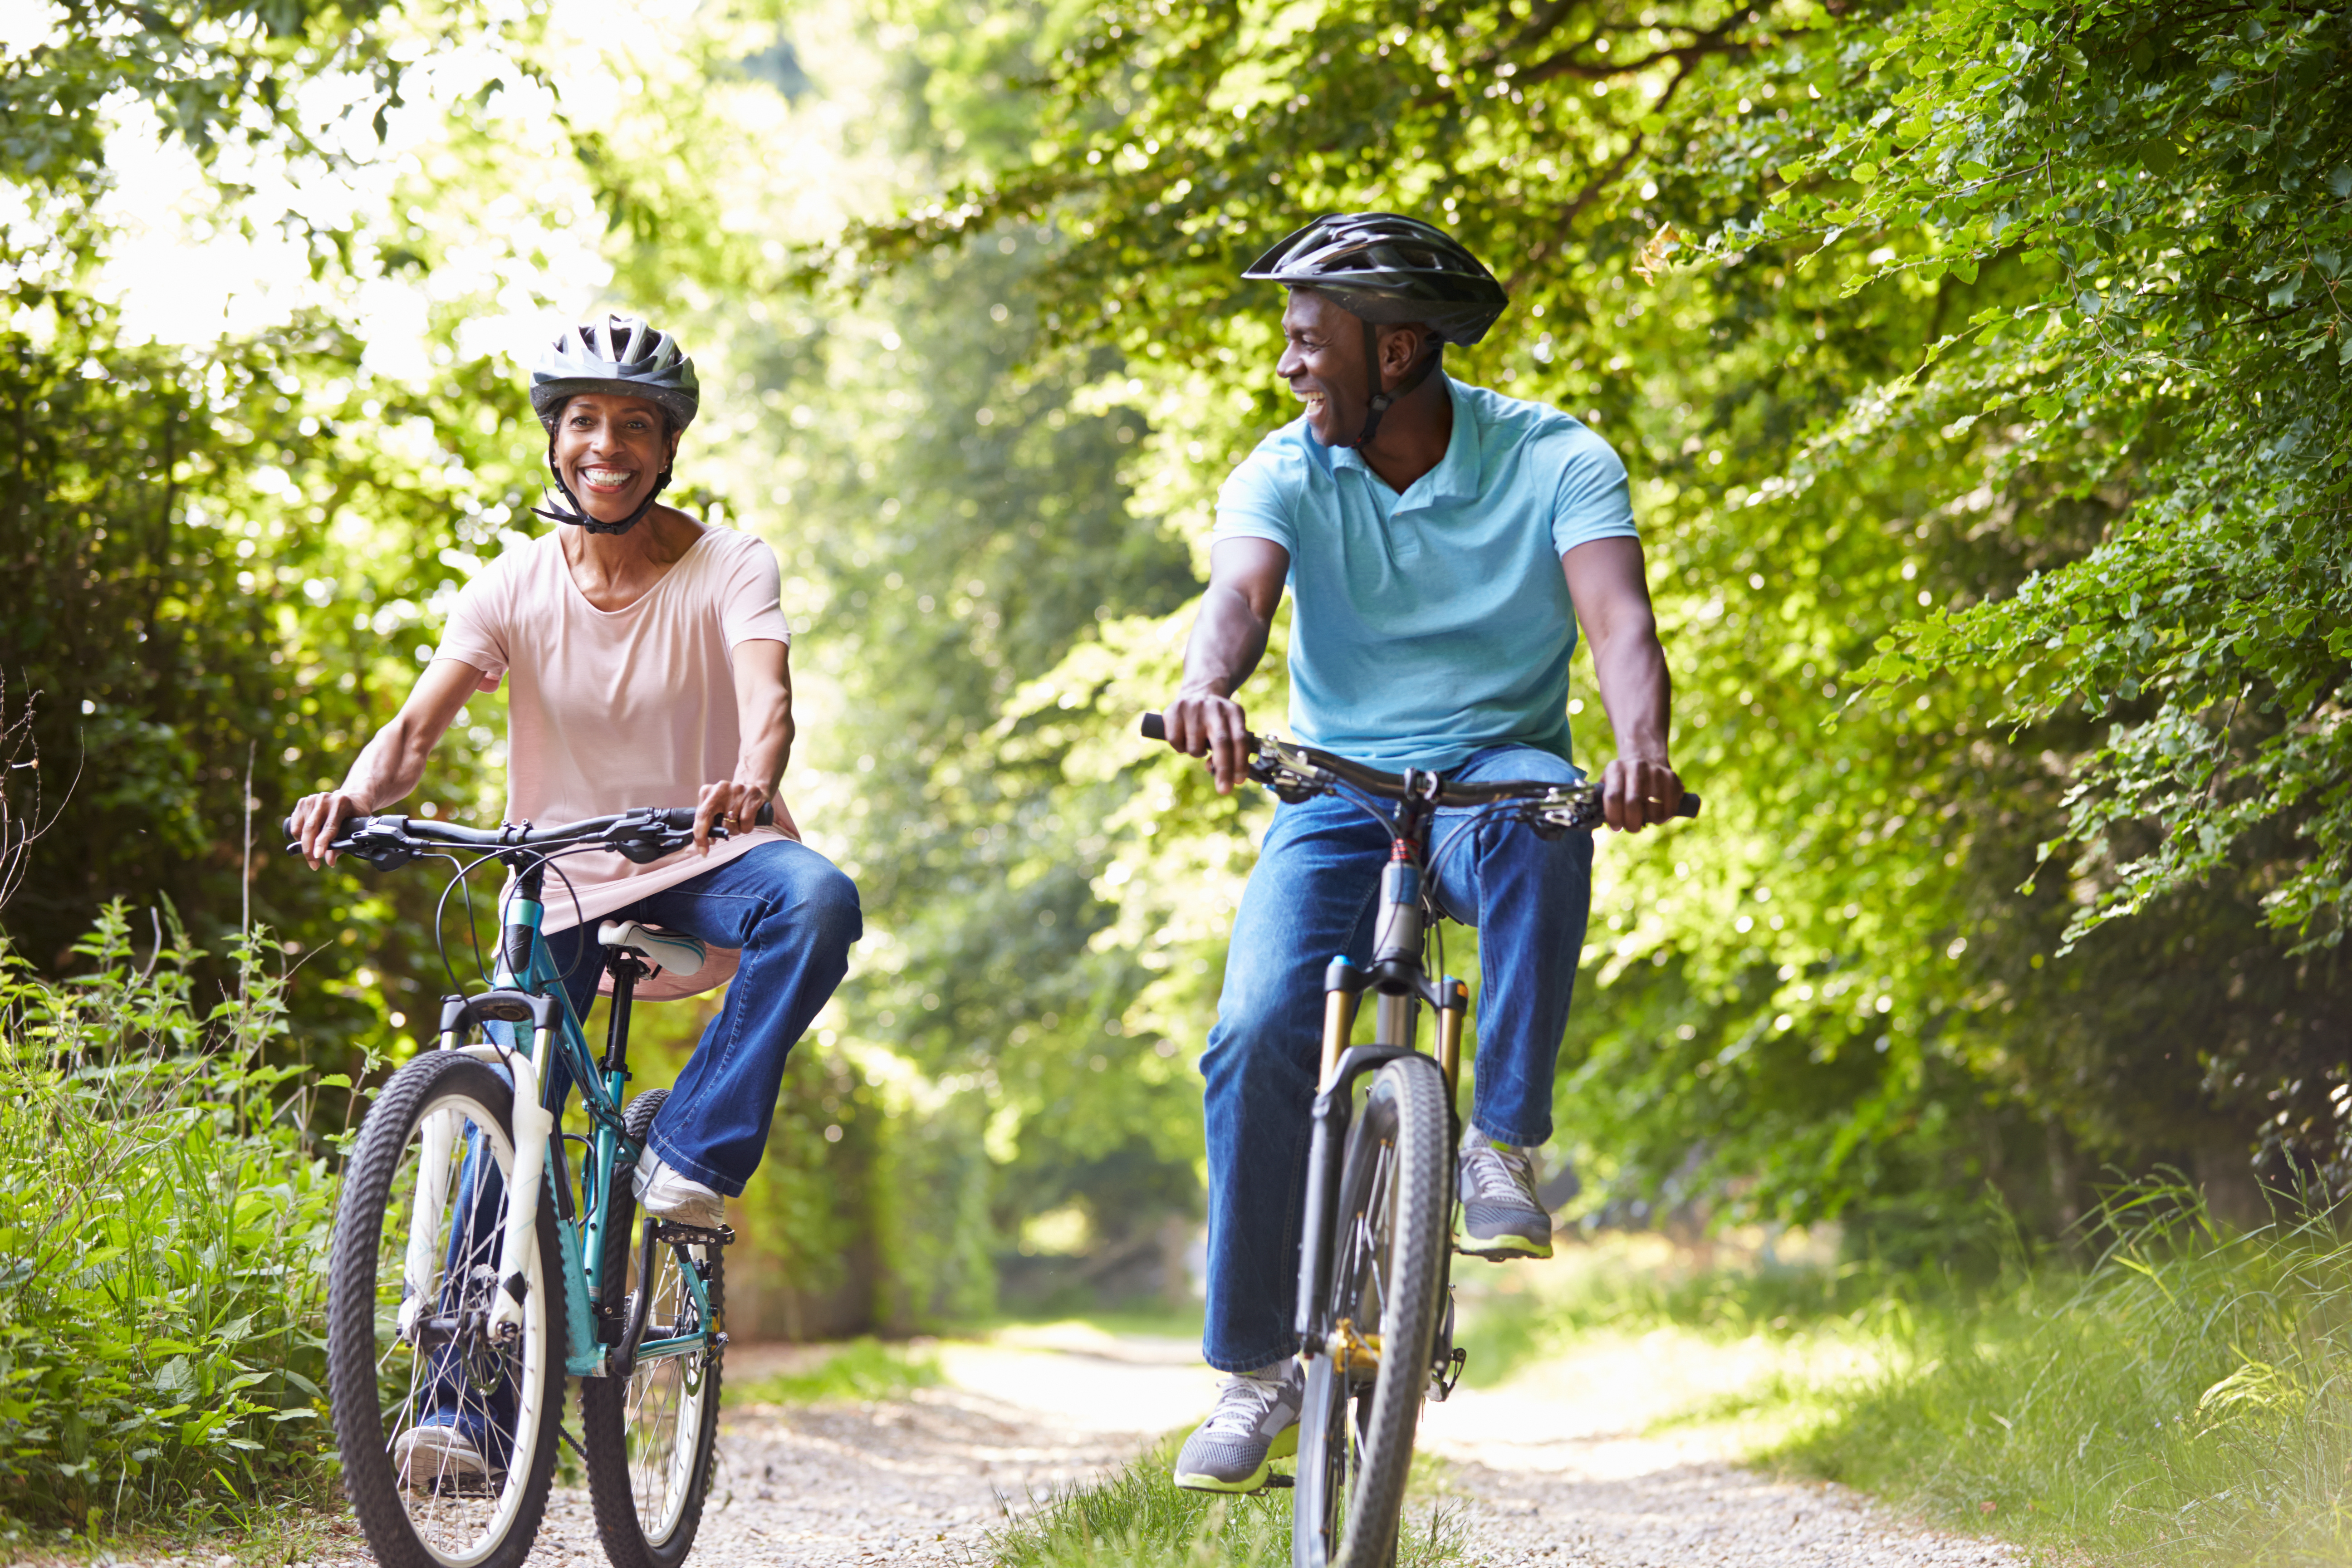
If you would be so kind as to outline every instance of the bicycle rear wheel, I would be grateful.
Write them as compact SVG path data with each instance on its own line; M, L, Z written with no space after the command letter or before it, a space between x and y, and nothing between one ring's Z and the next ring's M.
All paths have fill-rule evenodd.
M690 1550L715 1469L722 1348L714 1343L709 1350L638 1362L625 1379L607 1377L583 1380L583 1448L600 1536L614 1568L677 1568ZM649 1308L640 1345L719 1331L723 1326L722 1248L709 1246L656 1242ZM634 1167L616 1169L607 1223L604 1279L608 1331L615 1338L632 1309L645 1234L628 1183ZM667 1090L653 1090L631 1101L624 1119L630 1139L641 1146ZM708 1309L696 1300L692 1279L698 1277Z
M525 1260L521 1333L501 1342L488 1331L515 1163L511 1086L488 1065L461 1055L431 1052L395 1073L370 1111L345 1176L331 1246L327 1326L331 1400L346 1492L377 1561L390 1568L513 1568L526 1557L542 1517L551 1480L563 1394L564 1346L552 1305L562 1299L551 1194L543 1194Z
M1450 1136L1446 1084L1434 1060L1412 1055L1380 1068L1349 1129L1341 1164L1329 1316L1339 1331L1308 1362L1294 1498L1294 1568L1381 1568L1392 1561L1418 1417L1426 1388L1447 1234Z

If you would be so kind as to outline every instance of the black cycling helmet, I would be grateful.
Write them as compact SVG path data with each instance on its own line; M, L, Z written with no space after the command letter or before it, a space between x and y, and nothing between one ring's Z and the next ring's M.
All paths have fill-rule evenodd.
M1360 448L1373 439L1385 409L1417 387L1437 363L1435 353L1424 353L1393 393L1381 390L1376 376L1378 324L1419 324L1429 328L1436 343L1473 344L1480 341L1508 303L1506 289L1475 256L1442 230L1418 220L1382 212L1321 216L1272 247L1241 274L1244 279L1270 281L1322 294L1363 321L1367 374L1372 380L1365 425L1349 445Z
M1478 259L1444 231L1418 220L1383 212L1322 216L1273 246L1243 273L1244 279L1270 281L1322 292L1364 320L1387 324L1427 324L1442 342L1469 345L1480 341L1508 303L1505 289Z
M549 469L570 509L556 506L535 509L540 516L599 533L625 533L649 511L672 477L667 468L657 478L652 491L628 519L613 524L590 518L564 482L554 459L555 433L562 412L572 397L587 393L640 396L662 407L674 433L688 427L698 410L698 382L691 361L671 335L635 318L610 314L602 321L572 326L539 356L530 374L531 405L549 433Z

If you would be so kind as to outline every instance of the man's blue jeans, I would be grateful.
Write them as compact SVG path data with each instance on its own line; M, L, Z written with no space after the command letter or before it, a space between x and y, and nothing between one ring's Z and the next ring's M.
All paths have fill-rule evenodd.
M1325 967L1335 954L1369 963L1380 878L1392 842L1388 829L1351 803L1328 795L1279 806L1235 919L1218 1015L1202 1062L1210 1190L1205 1360L1227 1373L1255 1369L1294 1353L1293 1316L1311 1104L1319 1068ZM1576 831L1547 843L1524 825L1482 822L1444 848L1466 813L1441 811L1430 835L1438 902L1451 917L1479 928L1482 976L1472 1127L1490 1139L1519 1145L1540 1144L1551 1136L1550 1091L1588 920L1592 848L1590 834ZM1451 777L1575 782L1580 773L1550 752L1507 746L1477 753Z
M594 945L593 929L604 920L631 920L698 937L715 947L740 949L740 968L654 1125L648 1143L669 1166L726 1195L740 1194L764 1153L788 1054L846 973L849 950L863 932L856 887L824 857L794 841L763 844L713 870L666 889L581 927L552 933L544 939L576 1013L584 1019L602 971L603 950Z

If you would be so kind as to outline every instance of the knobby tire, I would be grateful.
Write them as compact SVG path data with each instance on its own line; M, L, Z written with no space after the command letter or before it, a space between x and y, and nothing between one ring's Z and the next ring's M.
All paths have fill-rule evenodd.
M715 1350L695 1380L684 1357L635 1365L629 1376L583 1379L583 1455L600 1536L613 1568L677 1568L690 1550L714 1475L721 1359ZM618 1342L636 1282L633 1253L642 1236L632 1189L633 1164L617 1167L608 1215L600 1318L608 1344ZM656 1307L665 1300L664 1279L675 1282L692 1253L706 1254L708 1295L716 1327L723 1327L722 1248L689 1248L665 1244L654 1275ZM632 1100L624 1117L630 1140L641 1147L667 1090L652 1090ZM654 1341L660 1331L649 1323L644 1338Z
M398 1321L417 1183L428 1177L424 1130L435 1122L453 1138L433 1186L445 1194L438 1230L429 1239L432 1303L456 1321L497 1289L495 1267L508 1191L503 1185L494 1205L471 1204L461 1173L467 1147L491 1161L504 1181L513 1173L512 1089L483 1061L435 1051L418 1058L393 1077L370 1110L344 1178L331 1251L327 1326L330 1392L345 1492L377 1561L387 1568L519 1568L543 1518L552 1478L564 1391L565 1349L556 1311L562 1291L552 1192L542 1190L526 1276L522 1334L513 1346L495 1347L480 1335L459 1335L424 1352L400 1334ZM458 1405L477 1412L494 1397L515 1403L513 1448L505 1471L477 1486L443 1460L412 1454L406 1485L394 1449L422 1408ZM450 1227L466 1224L471 1263L454 1276L447 1268ZM457 1392L426 1398L420 1391L436 1386Z
M1444 1076L1433 1058L1412 1055L1380 1068L1348 1131L1339 1187L1330 1319L1349 1318L1362 1331L1375 1309L1381 1346L1377 1372L1344 1368L1328 1348L1309 1359L1294 1491L1293 1568L1384 1568L1393 1561L1418 1417L1427 1387L1448 1236L1452 1182L1449 1102Z

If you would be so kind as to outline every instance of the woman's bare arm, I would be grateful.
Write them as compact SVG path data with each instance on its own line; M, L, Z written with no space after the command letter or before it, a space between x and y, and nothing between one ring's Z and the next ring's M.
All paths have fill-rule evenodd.
M707 784L701 788L696 826L698 847L708 853L711 826L723 819L730 834L745 831L752 825L762 805L774 804L774 826L795 840L800 833L777 793L796 732L793 718L788 646L780 640L758 639L736 644L731 652L740 742L737 769L730 780Z
M313 869L336 858L328 849L342 822L352 816L373 814L404 798L419 785L430 753L480 685L485 672L459 659L434 659L420 676L397 715L382 728L356 760L341 788L303 797L291 813L294 839Z

